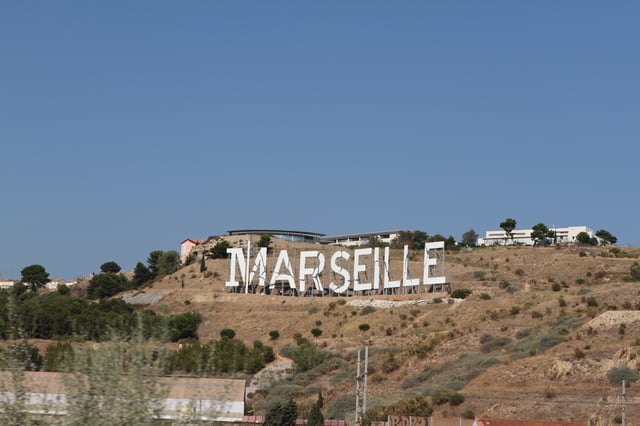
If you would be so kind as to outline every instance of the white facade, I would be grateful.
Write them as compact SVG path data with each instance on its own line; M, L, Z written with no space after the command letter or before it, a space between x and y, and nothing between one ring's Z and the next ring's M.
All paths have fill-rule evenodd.
M504 230L498 230L486 231L484 238L479 238L477 244L479 246L510 245L519 245L534 246L534 241L531 237L532 229L516 229L512 231L512 238L509 237ZM576 242L576 237L580 232L585 232L591 237L595 237L594 231L590 228L585 226L572 226L563 228L550 228L550 230L555 231L557 244L572 244ZM600 243L602 243L601 239L597 237Z
M377 238L380 243L391 244L391 242L399 236L400 231L395 230L393 231L387 231L367 233L338 235L322 237L321 242L325 244L336 245L347 247L355 247L368 246L370 242L370 238Z
M9 280L3 280L5 281L0 281L0 289L7 289L12 288L15 283L15 281Z

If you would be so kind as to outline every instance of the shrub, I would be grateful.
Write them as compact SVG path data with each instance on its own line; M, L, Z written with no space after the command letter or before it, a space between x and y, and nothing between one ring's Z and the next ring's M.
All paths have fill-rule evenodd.
M480 294L479 297L482 300L491 300L491 296L487 293L484 293L484 292Z
M481 335L479 341L482 345L483 344L489 341L494 339L494 336L488 333L485 333Z
M533 310L535 311L531 311L531 318L534 319L538 319L543 318L544 314L540 313L542 312L537 311Z
M637 262L633 262L635 263L630 267L630 272L631 280L634 281L640 281L640 266Z
M456 289L451 293L451 297L460 299L464 299L472 293L472 291L467 289Z
M314 305L314 306L309 307L308 311L307 311L309 315L315 314L315 313L319 312L320 308L319 307Z
M316 328L311 329L311 334L316 338L322 335L322 331L321 329L316 327Z
M227 253L227 249L232 247L232 246L229 242L225 240L222 240L216 244L210 251L211 257L214 259L222 259L227 258L228 254Z
M463 411L461 415L463 419L474 419L475 417L475 412L471 409L467 409Z
M504 336L500 337L497 337L485 342L481 346L481 351L484 353L492 352L501 348L511 343L511 338Z
M386 374L389 374L397 370L401 367L401 363L395 358L393 354L391 354L384 362L382 367L382 371Z
M505 290L509 293L511 294L516 292L520 290L521 289L519 286L515 285L509 285Z
M225 328L220 331L220 337L225 337L229 339L233 339L234 338L236 334L234 330L229 328Z
M626 324L623 323L619 325L618 332L621 338L623 337L626 331Z
M432 401L434 405L442 405L450 401L451 396L452 392L448 389L439 389L433 393L432 396Z
M463 395L458 392L453 392L450 397L449 401L450 405L455 406L461 405L465 400L465 399L464 395Z
M323 362L324 357L320 350L308 341L304 341L293 350L292 357L294 368L299 372L307 371L317 366Z
M273 340L277 340L280 336L280 334L278 330L271 330L269 333L270 339Z
M601 271L596 272L595 277L597 279L601 279L606 277L606 272L601 270Z
M559 283L555 282L554 281L551 287L554 292L556 292L560 291L562 287L561 286Z
M39 371L43 364L44 360L38 348L25 340L11 343L7 346L7 357L15 362L19 368L28 371ZM0 350L0 359L5 358L2 353L4 351Z
M168 331L170 340L174 342L186 338L198 338L197 331L199 325L202 321L202 316L196 312L188 312L183 314L172 316L168 321Z
M483 281L484 280L486 275L486 271L482 270L477 270L476 272L475 270L473 274L474 278L475 278L481 281Z
M514 273L518 276L524 276L525 274L523 270L519 268L520 269L517 269Z
M360 312L360 315L366 315L372 313L376 311L376 309L374 306L368 305L364 307L363 307Z
M57 293L61 295L70 295L70 289L67 285L63 284L59 284L57 288Z
M364 332L368 331L370 329L370 325L366 323L363 323L358 326L359 330L363 331Z
M613 386L620 386L623 380L627 383L632 383L638 380L638 374L637 370L626 367L614 367L609 370L607 374L608 382Z

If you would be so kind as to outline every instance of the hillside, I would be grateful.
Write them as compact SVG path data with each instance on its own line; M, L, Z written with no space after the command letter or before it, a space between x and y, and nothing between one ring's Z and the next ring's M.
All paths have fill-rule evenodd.
M620 388L609 385L606 374L612 367L626 366L637 370L637 354L640 349L640 301L637 283L629 281L629 272L640 253L640 249L596 247L499 247L447 252L448 277L454 289L472 290L466 299L449 300L442 294L353 297L291 297L229 293L224 284L228 276L228 260L206 260L207 271L201 274L198 264L189 265L157 282L132 299L152 301L149 307L162 313L201 312L205 319L198 332L202 341L218 338L221 329L233 328L237 338L249 343L259 340L273 346L277 354L295 344L293 337L297 332L337 357L316 370L295 376L283 385L263 379L253 384L265 391L250 393L248 401L259 412L273 398L291 395L305 407L322 388L326 411L353 416L356 351L369 346L368 408L446 388L460 391L466 398L461 406L436 405L435 414L453 416L462 413L501 417L591 421L591 425L609 425L620 412ZM627 388L627 424L640 424L640 398L633 383ZM273 248L317 249L317 246L273 240ZM274 368L291 365L287 358L279 355ZM278 329L280 338L270 341L269 331ZM419 255L411 270L423 268ZM320 337L312 337L312 328L322 329ZM359 324L369 324L369 330L361 331ZM393 252L392 259L402 255Z

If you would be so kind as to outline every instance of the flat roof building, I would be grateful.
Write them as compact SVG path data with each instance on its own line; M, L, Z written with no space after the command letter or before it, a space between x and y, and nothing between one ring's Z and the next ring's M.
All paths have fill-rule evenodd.
M533 246L535 242L531 237L532 229L513 229L511 238L504 230L496 230L486 231L484 238L479 238L477 244L479 246L514 245L518 245ZM586 226L571 226L563 228L550 228L550 230L555 232L555 241L550 241L559 244L572 244L576 242L576 238L579 233L584 232L588 234L590 238L596 237L593 230ZM601 244L602 240L598 239Z

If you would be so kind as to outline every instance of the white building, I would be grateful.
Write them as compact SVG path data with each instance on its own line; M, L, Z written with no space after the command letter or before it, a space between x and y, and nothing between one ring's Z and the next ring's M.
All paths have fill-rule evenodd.
M389 244L398 237L401 231L394 230L392 231L386 231L366 233L350 234L330 236L325 236L321 237L321 243L325 244L345 246L346 247L355 247L366 246L370 244L370 239L373 238L377 239L381 243Z
M477 244L479 246L512 245L519 245L534 246L534 241L531 237L532 229L514 229L510 238L504 230L498 230L486 231L484 238L479 238ZM594 231L588 227L584 226L573 226L564 228L549 228L554 231L556 236L555 241L558 244L572 244L576 242L576 236L582 232L586 232L591 237L595 237ZM601 245L603 243L602 239L596 237Z
M15 283L15 281L11 280L0 280L0 289L7 289L12 288Z

